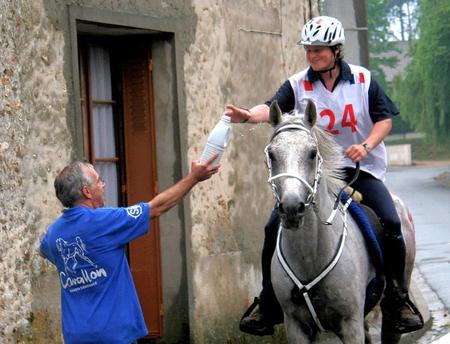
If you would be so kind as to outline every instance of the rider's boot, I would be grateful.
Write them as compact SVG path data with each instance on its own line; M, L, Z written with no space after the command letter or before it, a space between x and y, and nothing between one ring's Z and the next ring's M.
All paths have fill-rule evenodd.
M424 325L423 319L418 309L410 299L408 295L408 289L405 278L405 260L406 250L404 241L402 235L386 235L384 238L384 250L386 270L386 288L385 295L381 303L383 315L383 319L396 333L405 333L415 331L423 327Z
M265 235L262 256L262 266L263 288L260 294L259 298L255 298L254 303L249 307L240 320L240 330L246 333L261 336L274 334L274 325L279 324L283 322L283 313L274 293L271 281L271 262L273 254L275 250L277 233L280 221L277 208L275 207L265 227Z

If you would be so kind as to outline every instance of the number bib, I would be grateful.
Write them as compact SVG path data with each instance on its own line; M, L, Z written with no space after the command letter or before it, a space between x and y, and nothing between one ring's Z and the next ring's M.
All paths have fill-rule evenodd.
M314 100L317 110L317 125L332 134L336 142L345 149L354 144L361 144L369 135L373 127L373 123L369 113L369 104L368 93L371 77L370 72L365 68L349 64L355 81L340 81L332 92L328 91L319 79L313 83L307 80L307 69L290 77L289 80L295 94L295 110L301 113L305 111L308 98ZM373 175L379 179L384 180L387 164L386 148L382 143L371 151L361 163L361 169ZM356 166L350 159L345 157L345 165L352 167Z

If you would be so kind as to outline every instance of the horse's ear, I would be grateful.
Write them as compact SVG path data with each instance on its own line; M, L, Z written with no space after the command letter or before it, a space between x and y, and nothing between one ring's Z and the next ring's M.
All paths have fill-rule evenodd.
M317 117L316 108L315 104L312 99L308 99L308 101L305 112L305 117L310 126L311 127L313 127L315 125Z
M279 106L277 101L276 100L272 102L270 107L269 122L273 127L277 126L281 121L282 112Z

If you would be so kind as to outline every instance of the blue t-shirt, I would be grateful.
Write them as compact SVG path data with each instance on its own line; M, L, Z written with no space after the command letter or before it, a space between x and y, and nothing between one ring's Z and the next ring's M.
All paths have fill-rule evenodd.
M59 275L61 288L62 326L65 343L70 344L106 343L129 344L148 333L134 285L126 256L126 243L146 233L149 226L149 207L147 203L140 203L126 208L101 208L93 209L82 206L67 209L49 228L41 243L40 249L43 255L57 267Z

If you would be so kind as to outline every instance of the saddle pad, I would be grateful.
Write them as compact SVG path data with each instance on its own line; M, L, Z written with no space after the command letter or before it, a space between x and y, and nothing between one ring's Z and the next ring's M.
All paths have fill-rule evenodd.
M362 233L367 245L370 257L375 267L377 274L382 274L384 270L383 257L382 250L376 234L372 227L368 218L365 212L360 205L356 202L351 202L348 208L350 214L357 224ZM350 194L343 192L341 198L341 202L344 203L348 200Z
M364 309L364 314L367 315L378 302L381 298L384 288L384 279L383 256L380 244L377 238L377 234L372 227L366 213L360 205L356 202L351 202L348 208L349 212L359 227L362 233L367 245L370 258L376 270L376 276L369 283L366 289L366 297ZM341 202L344 203L348 200L350 194L343 192L341 198Z

